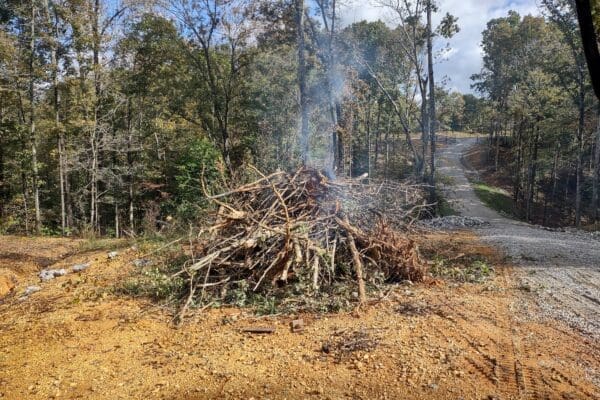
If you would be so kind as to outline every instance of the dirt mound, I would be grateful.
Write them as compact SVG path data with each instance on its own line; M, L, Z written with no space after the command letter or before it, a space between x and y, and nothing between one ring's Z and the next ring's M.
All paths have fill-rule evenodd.
M4 269L0 269L0 299L10 293L15 287L17 283L17 279L15 274L14 274L8 270Z

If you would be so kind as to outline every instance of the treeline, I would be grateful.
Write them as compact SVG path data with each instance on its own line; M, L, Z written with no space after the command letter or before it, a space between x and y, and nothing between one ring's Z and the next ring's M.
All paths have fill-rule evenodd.
M481 73L473 76L475 87L486 96L489 113L489 124L486 130L490 136L489 160L494 169L502 169L511 177L513 199L527 220L552 225L579 225L599 222L600 144L600 107L593 93L578 26L574 0L542 0L541 5L543 17L521 16L511 11L507 16L489 21L483 35L484 67Z
M434 174L435 132L440 127L466 125L462 112L474 98L447 93L433 81L434 41L449 37L458 30L456 19L447 14L438 28L431 25L431 15L439 11L433 1L380 1L399 20L399 26L391 28L380 22L362 22L340 28L336 1L239 1L173 0L165 2L90 0L7 0L0 4L0 226L1 232L83 233L131 235L167 224L183 225L202 214L206 205L204 190L215 191L234 180L243 180L248 163L264 171L295 168L304 163L328 169L332 174L368 174L388 178L413 176L416 180L431 180Z

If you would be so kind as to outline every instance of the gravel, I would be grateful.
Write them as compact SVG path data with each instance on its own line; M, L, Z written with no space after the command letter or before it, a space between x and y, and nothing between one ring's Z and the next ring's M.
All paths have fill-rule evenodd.
M478 227L484 225L488 225L490 223L481 218L465 216L456 216L448 216L435 218L427 220L420 221L420 225L436 229L447 230Z
M440 172L452 178L453 185L444 187L446 196L455 210L459 211L462 217L479 219L486 223L472 227L484 241L502 250L516 267L517 287L532 293L542 313L535 315L531 309L529 317L538 318L559 319L591 338L600 339L600 232L591 233L571 228L553 229L532 225L507 218L488 208L478 199L467 180L461 158L474 143L474 139L463 139L442 150L438 158Z

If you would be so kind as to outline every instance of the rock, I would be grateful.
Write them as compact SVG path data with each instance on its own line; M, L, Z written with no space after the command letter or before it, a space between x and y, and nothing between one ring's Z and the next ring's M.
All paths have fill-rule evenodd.
M120 254L116 251L112 251L108 253L107 252L107 256L109 259L113 259L115 258Z
M304 323L302 319L298 319L291 321L291 323L290 324L292 332L297 333L302 332L304 329Z
M26 287L26 288L23 294L23 296L28 296L32 294L41 290L41 287L33 285Z
M153 261L149 259L137 259L133 261L133 265L136 267L141 268L145 267L150 266L153 264Z
M38 275L43 282L51 280L57 277L66 275L67 273L68 272L64 269L43 269Z
M78 264L75 265L71 268L72 272L79 272L83 271L87 269L91 266L91 264L90 262L86 262L88 263Z

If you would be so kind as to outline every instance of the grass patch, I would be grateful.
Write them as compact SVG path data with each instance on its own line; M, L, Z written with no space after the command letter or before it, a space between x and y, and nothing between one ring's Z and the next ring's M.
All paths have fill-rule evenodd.
M494 269L487 260L479 258L466 256L459 259L449 259L439 256L434 258L431 270L432 275L438 277L459 282L480 283L485 281L494 275Z
M438 198L437 207L437 215L441 217L449 216L458 215L458 213L451 205L439 190L437 193L437 200Z
M130 246L133 242L132 240L124 239L100 238L91 238L82 242L79 246L79 252L102 251L111 251L116 249L125 247Z
M509 193L500 188L492 186L482 182L473 182L472 185L475 192L478 197L485 205L505 215L519 218L519 214Z

